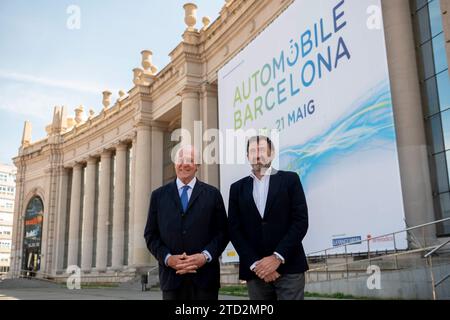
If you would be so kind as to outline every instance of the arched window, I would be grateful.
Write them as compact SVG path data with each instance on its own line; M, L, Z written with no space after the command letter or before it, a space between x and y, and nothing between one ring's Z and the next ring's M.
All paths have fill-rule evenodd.
M44 212L44 208L43 203L40 197L36 196L30 200L27 206L24 223L23 259L23 269L31 271L38 271L40 267L41 242L42 238L42 231Z

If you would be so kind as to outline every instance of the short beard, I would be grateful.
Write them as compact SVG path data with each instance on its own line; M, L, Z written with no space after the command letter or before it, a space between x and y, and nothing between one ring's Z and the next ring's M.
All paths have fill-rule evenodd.
M271 167L271 162L270 162L266 164L256 164L252 165L252 168L253 172L259 172L263 169L267 169Z

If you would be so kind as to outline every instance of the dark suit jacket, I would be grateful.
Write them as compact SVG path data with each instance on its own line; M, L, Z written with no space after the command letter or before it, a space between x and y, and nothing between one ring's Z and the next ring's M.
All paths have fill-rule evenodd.
M160 286L163 291L179 289L183 276L177 275L175 270L165 265L164 260L167 254L177 255L185 252L189 255L199 253L206 249L211 255L213 260L198 270L196 274L190 274L195 285L203 289L220 288L220 275L219 258L228 243L227 218L222 197L218 189L202 182L197 179L189 201L187 212L183 214L181 203L175 180L154 191L151 196L148 218L144 234L147 246L150 251L159 261Z
M292 172L278 171L270 177L269 188L264 217L262 219L253 199L253 178L249 176L237 181L231 186L229 200L229 210L228 215L230 231L230 238L239 255L240 261L240 280L250 280L256 278L256 274L250 270L250 266L258 260L271 255L276 251L284 257L286 263L281 265L277 271L282 274L302 273L309 269L302 244L308 228L308 209L303 189L298 175Z

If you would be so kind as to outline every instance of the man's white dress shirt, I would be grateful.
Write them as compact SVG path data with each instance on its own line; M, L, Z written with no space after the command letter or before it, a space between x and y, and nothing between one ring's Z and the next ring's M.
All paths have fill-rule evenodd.
M265 172L263 176L259 179L252 171L250 175L253 179L253 198L260 215L261 215L261 218L264 218L264 213L266 206L269 188L270 183L270 179L272 171L272 167L269 167ZM274 253L284 264L284 259L279 253L275 252ZM255 261L250 267L251 271L257 266Z

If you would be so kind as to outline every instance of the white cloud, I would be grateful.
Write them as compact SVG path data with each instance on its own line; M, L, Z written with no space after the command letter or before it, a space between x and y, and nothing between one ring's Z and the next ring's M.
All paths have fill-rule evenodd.
M95 110L101 110L102 93L103 89L93 84L76 82L64 81L31 75L4 71L0 69L0 110L9 112L25 116L35 117L47 121L51 121L54 106L66 106L68 114L72 113L73 109L81 104L85 106L86 113L91 107Z
M58 105L57 101L64 101L62 98L57 96L39 92L31 91L26 92L26 93L14 90L9 92L8 96L3 94L5 93L0 91L1 102L0 100L0 109L20 115L36 117L41 119L50 120L52 116L52 111L54 106Z
M85 106L86 113L91 108L98 111L102 109L101 102L102 98L101 94L95 95L91 93L81 93L59 88L50 88L28 83L12 82L10 83L0 82L0 110L20 115L25 121L29 117L42 120L51 123L54 106L66 106L69 117L73 114L73 110L81 104Z
M65 89L88 93L101 94L101 92L105 90L106 87L103 87L93 83L85 82L70 81L58 79L53 79L27 74L13 72L2 70L0 68L0 78L2 78L19 82L26 82L36 84L43 86L60 88Z

